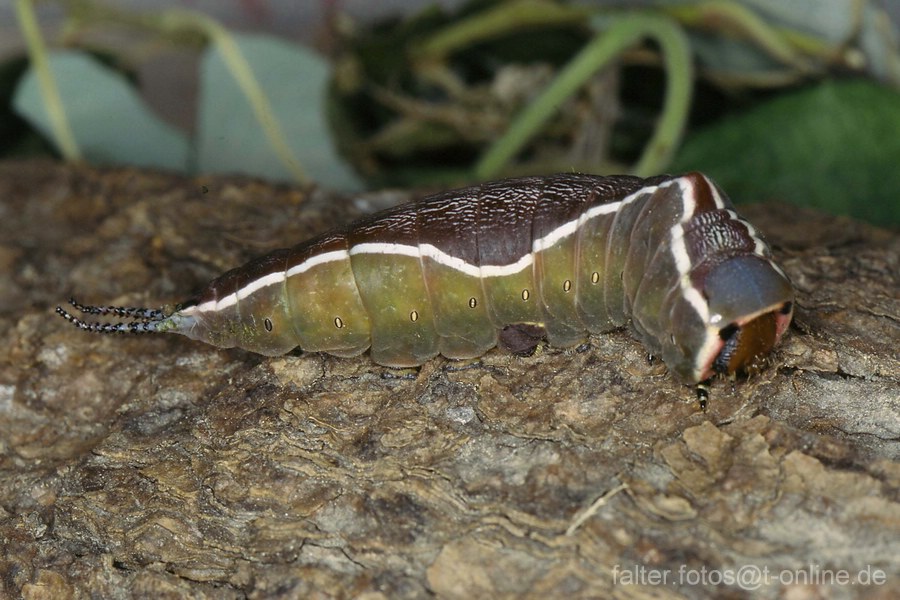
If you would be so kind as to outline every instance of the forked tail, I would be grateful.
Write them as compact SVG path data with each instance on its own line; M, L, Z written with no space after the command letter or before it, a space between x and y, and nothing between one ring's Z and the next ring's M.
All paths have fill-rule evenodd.
M56 312L75 326L86 331L100 333L153 333L161 331L160 325L168 321L168 315L162 310L137 307L92 306L78 303L74 298L69 298L69 303L82 314L104 316L110 315L129 320L111 323L86 321L70 313L62 307L57 306Z

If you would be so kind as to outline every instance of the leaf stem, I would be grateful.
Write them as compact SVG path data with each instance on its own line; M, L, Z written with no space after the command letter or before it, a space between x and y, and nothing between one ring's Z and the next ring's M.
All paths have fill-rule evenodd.
M493 178L540 127L554 114L558 107L598 71L606 66L623 51L645 37L655 39L662 51L667 78L663 110L654 133L632 171L638 175L645 176L656 173L665 168L682 136L690 103L693 69L688 42L682 30L670 19L647 13L634 13L615 18L612 27L595 37L562 71L548 88L533 102L518 115L505 134L494 143L475 168L475 176L480 179Z
M69 122L56 80L49 64L48 55L34 11L32 0L16 0L16 12L20 27L27 46L30 62L37 78L51 126L51 131L57 147L66 161L75 162L82 160L81 152Z
M500 4L440 30L424 43L416 47L413 53L413 58L421 62L430 62L443 60L452 53L506 33L532 27L544 27L563 24L584 22L593 9L584 7L566 6L541 0L515 0Z
M202 31L219 50L225 64L249 103L256 118L278 158L299 184L308 184L310 180L305 170L295 156L283 134L277 117L267 97L258 82L250 66L233 37L226 29L213 20L195 12L172 9L163 12L163 25L168 30L191 29Z

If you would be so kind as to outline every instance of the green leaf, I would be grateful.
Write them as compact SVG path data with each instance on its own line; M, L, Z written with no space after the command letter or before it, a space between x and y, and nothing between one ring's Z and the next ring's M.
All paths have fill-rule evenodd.
M81 152L88 161L95 164L123 164L182 171L186 168L188 157L188 144L186 136L151 113L138 95L123 77L107 69L84 53L62 51L52 53L49 58L49 65L60 91L64 109ZM33 68L29 69L18 86L13 101L16 112L28 121L45 136L54 141L50 120Z
M330 79L330 66L315 53L268 36L235 35L234 39L272 108L271 117L275 119L296 159L312 179L328 187L349 191L362 189L361 182L337 154L326 119L326 88ZM219 50L213 44L204 56L201 67L201 93L198 124L198 161L200 170L218 173L241 173L283 181L294 181L292 174L279 158L244 94L226 65Z
M850 215L883 225L900 225L900 95L890 89L864 81L828 81L811 88L780 96L743 114L725 120L688 137L672 166L674 172L700 170L712 176L735 201L759 201L774 199L817 208L838 214Z

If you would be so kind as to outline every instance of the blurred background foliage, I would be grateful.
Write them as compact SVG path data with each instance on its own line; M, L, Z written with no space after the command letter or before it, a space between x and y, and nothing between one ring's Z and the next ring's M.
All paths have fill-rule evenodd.
M863 218L882 225L900 227L900 3L883 0L648 0L642 1L482 0L402 3L362 19L353 1L305 2L316 9L304 20L302 41L284 28L287 0L199 3L167 3L14 0L5 10L20 41L0 49L0 157L48 155L95 164L127 164L192 173L241 173L277 181L315 183L347 191L386 186L438 187L503 176L561 171L654 173L702 170L715 178L736 201L781 200ZM235 4L237 14L221 15L222 6Z

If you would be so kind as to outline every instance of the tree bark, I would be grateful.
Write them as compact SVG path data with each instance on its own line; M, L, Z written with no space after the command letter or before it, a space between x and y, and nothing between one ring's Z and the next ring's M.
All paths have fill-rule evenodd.
M52 313L71 294L91 304L156 306L185 300L206 281L272 248L290 245L358 215L358 203L320 191L300 191L237 178L186 178L134 170L88 170L37 162L0 163L0 521L0 579L9 597L125 597L155 595L214 597L545 597L898 597L900 585L900 235L865 224L780 204L739 208L769 239L798 292L795 324L765 370L749 379L714 382L707 411L699 409L692 390L679 384L624 331L596 337L579 349L542 348L525 358L495 350L466 363L437 358L418 369L384 369L363 356L352 359L297 353L274 359L206 346L178 336L98 336L77 330Z

